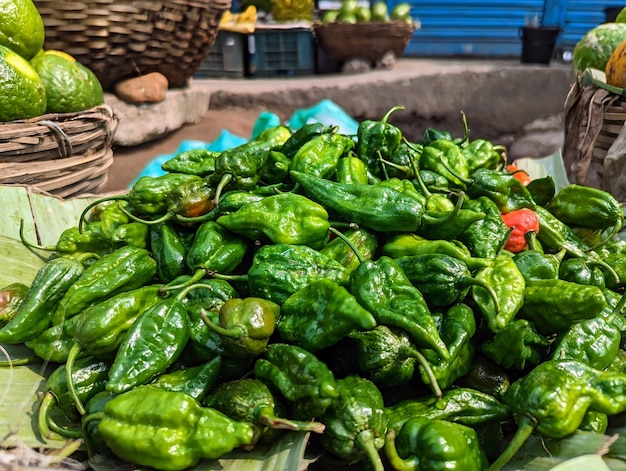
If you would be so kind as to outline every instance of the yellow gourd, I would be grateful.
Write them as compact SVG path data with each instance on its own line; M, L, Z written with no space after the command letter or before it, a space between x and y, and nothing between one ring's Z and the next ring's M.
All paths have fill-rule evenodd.
M607 84L622 88L626 87L626 40L623 40L612 53L606 65L605 72Z

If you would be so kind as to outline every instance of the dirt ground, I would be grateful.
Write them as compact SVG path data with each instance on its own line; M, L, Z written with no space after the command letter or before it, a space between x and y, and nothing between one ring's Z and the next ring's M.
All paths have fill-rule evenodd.
M231 108L230 109L210 110L196 123L188 124L158 140L137 146L129 147L114 147L114 162L109 170L107 183L103 189L102 193L121 191L127 189L129 185L153 159L161 155L173 153L184 140L198 140L208 142L215 140L224 129L235 135L248 138L251 134L254 125L262 109L253 109Z

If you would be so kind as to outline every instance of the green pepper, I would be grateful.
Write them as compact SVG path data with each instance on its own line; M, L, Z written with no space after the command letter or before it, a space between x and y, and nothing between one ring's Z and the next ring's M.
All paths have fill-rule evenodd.
M496 203L486 196L480 196L476 198L465 198L464 202L464 206L475 211L484 213L485 217L476 221L471 224L459 234L458 239L466 245L472 255L477 257L494 259L502 250L509 236L510 231L502 220L500 211Z
M581 285L577 283L557 279L555 280L536 280L525 284L523 305L519 310L519 316L533 322L538 332L545 335L558 333L569 329L572 324L598 316L608 305L606 298L601 288L589 285Z
M116 396L106 404L102 413L95 413L83 420L84 425L91 421L100 420L98 428L106 443L114 454L126 461L141 466L148 466L169 471L183 470L197 464L201 458L216 459L236 448L253 445L255 436L254 427L249 423L235 421L212 408L201 407L197 401L184 393L167 391L150 385L135 388L123 394Z
M224 302L219 311L219 319L217 324L206 318L204 319L208 326L219 334L225 347L231 355L240 358L253 358L263 353L267 346L269 339L274 332L276 324L280 314L280 306L270 300L255 297L231 298Z
M386 408L386 415L388 419L388 429L393 430L399 430L406 421L414 417L423 417L431 419L439 419L474 427L493 421L507 419L510 415L509 408L493 396L471 388L458 387L445 390L441 399L431 395L405 400Z
M181 173L205 177L211 175L215 170L215 161L220 153L204 149L193 149L191 150L181 151L161 164L161 169L166 172L177 173Z
M495 305L491 294L486 290L479 286L472 287L471 294L491 331L497 332L506 326L519 312L525 301L525 293L526 282L514 261L509 255L504 254L496 256L491 266L476 270L474 277L491 286L496 295L499 304Z
M597 316L573 324L569 329L557 335L552 350L551 359L570 359L580 361L598 370L603 370L611 364L619 351L621 343L621 334L620 325L616 322L621 316L621 310L626 302L626 297L623 296L615 307L607 307Z
M420 143L425 146L426 146L433 142L437 140L448 140L452 141L453 139L451 134L449 131L437 129L432 127L429 127L424 130Z
M106 444L98 428L99 420L91 420L82 425L82 436L86 449L87 453L90 458L97 454L106 455L113 454ZM85 404L86 414L82 417L86 417L97 412L102 413L106 404L114 397L106 391L101 391L92 396Z
M218 385L216 389L206 397L202 403L205 406L216 409L236 421L247 422L258 427L266 427L274 429L280 429L320 433L324 432L324 426L321 422L309 421L300 421L278 417L276 402L271 390L260 380L253 378L240 378L240 379L224 382Z
M548 438L560 439L572 434L581 424L587 411L593 411L613 415L623 412L626 408L626 375L611 373L594 369L581 362L573 360L548 360L539 364L527 374L513 383L504 396L504 401L510 408L518 424L517 431L505 449L491 465L490 470L498 471L506 465L533 432L537 432Z
M53 371L47 379L45 387L46 391L41 401L37 415L37 422L39 430L45 438L50 438L53 431L63 436L73 438L80 437L80 431L76 432L60 426L55 422L52 413L53 408L58 408L68 420L75 420L80 417L73 396L70 392L67 380L67 372L66 365L62 364ZM95 359L97 358L87 356L76 361L72 374L72 380L75 392L81 402L86 402L97 393L104 391L108 376L108 372L111 365L110 361Z
M301 195L293 193L279 193L245 205L233 213L220 216L217 220L218 224L233 232L254 240L270 241L275 244L283 243L290 244L303 244L318 249L322 247L328 242L330 226L326 209L321 205L312 201Z
M448 470L481 471L487 469L488 465L487 457L480 444L476 431L464 425L443 420L417 417L408 420L399 430L390 430L387 434L385 442L385 454L393 469L400 471L433 471Z
M160 216L167 211L171 192L178 186L193 181L203 181L198 176L181 173L167 173L158 177L144 176L138 179L133 185L129 192L121 195L107 196L96 200L86 206L80 216L78 225L82 232L86 215L95 207L105 202L116 201L123 201L128 203L127 210L134 215L156 216Z
M423 254L398 257L395 261L411 282L424 296L430 306L444 307L449 306L458 301L463 301L470 288L477 286L485 289L493 301L496 311L496 316L499 311L497 294L489 283L483 280L473 277L467 265L457 258L444 254L425 253Z
M414 180L414 184L417 183L416 187L419 189L424 188L428 189L431 192L444 192L449 191L449 183L447 179L442 175L434 171L425 169L421 169L417 171L416 180ZM423 196L427 196L426 194Z
M496 170L485 168L479 168L473 172L471 183L467 189L467 193L469 197L474 198L481 196L487 196L495 202L501 213L505 213L524 208L535 209L535 203L527 188L516 178L512 175Z
M67 359L70 351L74 343L74 338L68 331L68 326L72 320L54 325L48 328L34 338L23 343L29 348L32 349L36 356L43 360L58 363L64 363Z
M517 253L512 257L520 272L526 281L541 279L555 279L559 278L559 274L564 261L565 249L555 254L549 253L545 253L539 250L533 249L529 249Z
M247 273L248 282L251 295L267 299L281 305L291 295L308 284L318 279L327 278L343 286L348 286L350 277L348 270L340 263L324 254L305 245L274 244L260 247L254 255L252 264Z
M253 191L241 190L231 190L221 195L217 204L220 215L232 213L236 211L246 204L262 200L267 195L262 195L258 194Z
M217 272L226 274L234 271L242 262L248 250L249 245L246 239L232 232L214 221L206 221L196 228L195 234L192 243L185 256L185 265L196 274L191 281L196 281L208 273Z
M570 184L559 190L545 207L552 214L566 225L577 226L592 229L609 230L605 235L605 240L609 240L622 229L624 221L624 210L621 203L610 193L601 189L575 184Z
M600 434L605 434L608 427L608 415L606 414L594 411L587 411L584 416L582 421L577 430L593 432Z
M106 239L102 233L100 221L88 222L82 229L77 226L70 227L62 232L54 246L40 246L27 241L22 236L21 239L23 244L29 247L43 250L54 251L61 255L77 255L83 253L95 253L102 255L113 250L110 241Z
M338 129L338 127L334 125L328 125L318 122L314 122L310 123L306 123L293 132L293 134L278 148L287 158L292 159L298 150L307 142L321 135L331 133L335 133Z
M474 223L482 220L486 217L486 213L466 208L462 208L462 196L452 210L448 209L435 211L429 210L423 220L423 224L415 232L420 235L429 239L435 239L454 240L465 230Z
M545 248L557 252L565 248L568 255L581 258L589 258L588 252L591 248L581 240L569 226L554 216L546 209L541 206L536 206L534 209L539 222L539 231L537 234L537 238Z
M472 367L475 350L472 340L477 329L474 312L467 304L458 303L448 308L444 314L439 328L440 336L447 346L450 358L445 360L429 348L421 351L430 366L430 371L421 364L419 368L423 382L433 388L433 377L440 389L447 389L459 378L468 373Z
M110 244L112 248L117 248L123 245L131 245L137 247L146 248L148 236L148 227L140 222L135 222L122 210L129 204L126 202L120 202L116 203L112 202L104 206L99 215L100 231L102 235Z
M421 169L426 169L434 171L444 176L451 184L464 189L469 176L468 166L465 158L461 153L461 149L455 142L445 139L439 139L429 143L424 147L419 159L419 165Z
M338 395L320 418L320 421L327 426L321 437L321 443L324 449L344 460L355 462L365 460L377 471L383 471L383 465L378 451L383 448L387 425L382 394L373 382L355 375L349 375L336 381Z
M421 292L413 285L394 259L387 257L381 257L375 261L363 261L351 275L350 290L360 304L372 313L377 323L400 328L407 331L418 348L431 348L444 359L449 359L450 355L445 344L439 336L436 323Z
M291 131L286 126L280 125L265 130L258 136L245 143L222 152L215 160L215 171L210 177L210 183L217 186L216 196L218 200L222 188L253 189L260 180L264 167L267 163L270 151L279 149L291 135Z
M335 176L334 177L334 181L344 184L369 184L369 179L368 170L363 160L349 153L348 155L340 158L337 163Z
M334 345L352 331L356 329L370 330L376 326L376 321L373 315L359 304L354 296L343 286L332 280L323 278L311 282L287 298L281 306L281 314L276 327L278 334L287 342L295 344L312 352Z
M549 175L541 178L536 178L525 184L525 185L531 196L537 205L545 206L554 196L556 192L556 185L554 179ZM519 174L526 175L528 174L524 171L519 169L513 172L515 176Z
M146 249L129 246L124 246L103 256L84 270L80 276L63 295L52 315L53 324L59 323L74 316L90 306L118 293L134 289L144 285L153 279L157 271L157 264Z
M469 372L457 381L458 386L475 389L479 391L493 396L500 400L510 385L511 380L506 370L495 362L478 351L474 357L472 368Z
M196 366L188 367L182 366L172 371L160 374L150 384L157 387L165 389L169 391L182 392L191 396L201 402L211 389L217 382L222 363L221 357L217 356L207 362Z
M602 288L606 286L605 276L602 268L605 268L607 264L592 260L588 260L576 257L572 257L560 262L558 273L558 278L579 284L596 286ZM619 284L619 274L617 282Z
M411 179L416 177L416 172L417 162L423 150L423 146L416 143L410 143L404 139L388 159L381 159L383 166L383 174L387 177L392 178ZM444 177L444 186L448 184Z
M333 399L338 396L334 375L325 363L320 360L312 353L298 346L281 343L271 343L266 349L262 357L257 359L254 366L254 376L279 391L288 402L294 417L304 420L319 417L330 405Z
M549 343L548 339L536 331L533 324L524 319L512 319L503 329L496 333L493 337L482 342L481 348L483 353L494 361L508 370L512 369L523 370L529 365L534 366L543 360Z
M187 251L187 247L174 225L166 222L150 226L149 239L150 237L150 251L157 265L157 276L162 283L167 283L182 275L187 274L188 270L184 262Z
M124 334L119 345L109 373L109 380L105 389L114 394L119 394L139 385L146 383L158 375L163 373L180 357L189 337L189 324L188 315L183 300L189 291L198 288L209 288L205 284L194 284L152 306L142 313Z
M34 339L51 325L53 317L51 313L62 301L67 294L84 273L83 261L87 258L91 258L93 254L85 254L74 258L68 256L55 258L47 261L39 268L12 320L0 329L0 343L15 344Z
M321 178L327 178L335 173L339 159L354 147L355 143L350 137L337 133L324 133L309 140L300 147L292 158L291 170L314 175Z
M298 172L293 171L289 174L313 199L348 222L379 232L394 232L401 228L405 231L411 232L420 227L424 213L424 206L414 197L388 186L380 185L346 184L339 183Z
M415 346L406 332L401 329L379 325L368 331L354 331L347 335L348 346L354 353L360 375L372 382L382 389L408 383L414 376L416 363L419 362L428 373L430 378L429 382L436 394L440 394L439 386L426 359Z
M20 305L24 299L29 287L28 285L22 283L16 282L0 288L0 328L5 325L14 318Z
M289 181L289 172L291 168L292 161L281 152L274 150L270 150L268 153L267 161L261 171L258 186L263 185L276 185L286 183Z
M341 263L350 272L357 268L361 261L359 256L363 259L372 259L376 252L378 247L378 237L376 233L361 228L349 230L343 233L344 237L358 250L359 257L351 247L346 244L344 240L340 237L335 238L320 250L321 253Z
M496 145L491 141L483 139L475 139L468 142L461 150L461 155L467 160L468 173L471 177L475 171L480 168L485 168L493 170L501 170L505 163L506 159L505 153L506 149L504 146Z
M365 120L360 122L358 126L356 135L357 139L355 150L358 157L364 161L368 169L371 174L378 177L382 174L381 159L389 160L402 141L402 131L397 127L389 123L388 121L392 113L399 110L403 110L404 106L395 106L387 111L381 120Z
M438 239L432 240L425 238L413 233L402 233L389 237L385 242L382 248L382 254L394 258L425 254L444 254L455 258L465 263L471 271L488 266L491 262L487 259L472 256L468 248L461 242L457 240L444 240Z

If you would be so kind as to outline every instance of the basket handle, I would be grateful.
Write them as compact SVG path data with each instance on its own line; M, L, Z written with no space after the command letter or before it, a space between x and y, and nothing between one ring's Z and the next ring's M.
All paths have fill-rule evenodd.
M67 135L55 122L47 120L42 120L37 123L42 124L50 129L54 135L57 141L60 154L62 158L67 158L73 155L73 151L72 144L69 137Z

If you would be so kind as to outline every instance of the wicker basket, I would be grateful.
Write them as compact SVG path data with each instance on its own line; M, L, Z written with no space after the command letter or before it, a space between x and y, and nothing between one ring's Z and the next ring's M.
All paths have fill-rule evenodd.
M115 0L69 1L47 0L34 0L44 21L46 36L44 48L61 50L70 54L94 72L106 90L110 90L119 80L153 72L160 72L166 76L171 87L184 87L200 66L214 42L222 13L230 8L231 0Z
M72 197L80 194L98 193L106 182L108 169L113 162L112 140L118 124L118 120L109 105L103 105L76 113L48 114L31 119L0 123L0 184L11 184L28 185L61 197Z
M330 23L317 23L313 25L313 31L317 42L324 51L328 58L336 62L341 62L353 58L359 58L374 63L383 57L388 51L392 51L396 57L401 57L415 29L413 25L404 21L393 21L389 22L367 22L351 24L338 22Z

